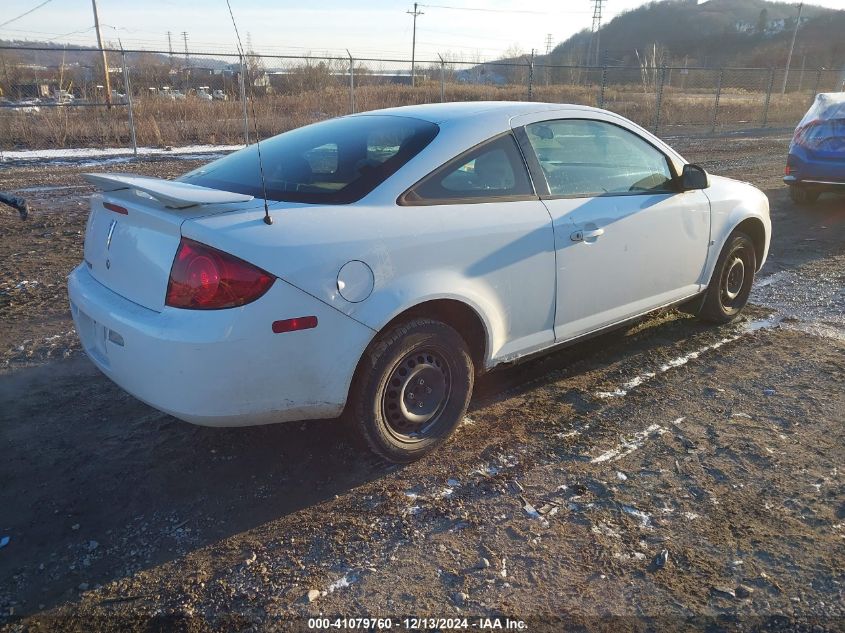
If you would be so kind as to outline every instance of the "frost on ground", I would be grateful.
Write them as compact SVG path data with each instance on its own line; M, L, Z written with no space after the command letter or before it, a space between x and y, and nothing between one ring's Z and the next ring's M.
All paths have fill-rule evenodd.
M801 267L776 273L756 284L752 290L751 300L756 304L776 311L782 318L784 326L819 336L826 336L845 341L845 254L839 254L827 259L817 259Z

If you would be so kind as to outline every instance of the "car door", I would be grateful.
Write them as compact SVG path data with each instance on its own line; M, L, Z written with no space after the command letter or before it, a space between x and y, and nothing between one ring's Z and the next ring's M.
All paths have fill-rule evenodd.
M551 216L533 188L527 168L513 134L506 133L486 141L451 160L421 180L400 197L399 205L416 207L419 228L412 261L423 270L435 271L441 266L449 268L442 275L465 287L445 288L456 296L478 294L487 307L493 333L491 355L494 362L510 359L554 344L555 280L555 250Z
M590 118L561 118L527 123L519 135L532 164L549 191L542 197L552 216L555 234L557 296L556 301L555 332L557 341L569 340L698 293L708 250L710 227L710 203L703 191L679 191L673 163L656 145L615 121Z

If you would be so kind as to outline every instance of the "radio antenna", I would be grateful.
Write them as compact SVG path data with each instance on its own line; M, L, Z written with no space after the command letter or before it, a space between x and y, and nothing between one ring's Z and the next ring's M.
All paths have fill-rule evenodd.
M260 146L260 139L258 134L255 110L254 105L254 94L252 99L248 99L250 103L252 113L254 134L255 135L260 177L261 181L264 205L264 223L268 225L272 225L273 221L270 215L267 199L267 192ZM241 73L245 73L245 67L246 57L231 6L229 0L225 0L227 5L233 25L237 40L239 54L241 61ZM244 76L244 84L246 84L246 76ZM248 98L244 90L244 98Z

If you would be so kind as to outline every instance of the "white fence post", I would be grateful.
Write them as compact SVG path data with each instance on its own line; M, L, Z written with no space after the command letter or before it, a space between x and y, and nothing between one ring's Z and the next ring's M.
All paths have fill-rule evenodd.
M136 158L138 156L136 132L134 118L130 79L126 62L126 55L121 44L122 61L124 80L124 88L126 92L131 141L133 149L133 154Z
M353 115L356 111L355 101L354 80L354 61L353 57L347 48L347 53L349 57L349 80L350 102L351 112Z
M245 77L246 73L245 60L243 53L240 53L240 82L239 80L240 96L243 110L244 130L244 144L249 146L249 138L248 115L246 95L246 81Z

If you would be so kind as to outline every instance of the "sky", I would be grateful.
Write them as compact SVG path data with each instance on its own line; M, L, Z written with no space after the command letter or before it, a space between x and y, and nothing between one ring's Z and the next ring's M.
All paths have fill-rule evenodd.
M303 2L286 0L229 0L245 47L248 35L255 52L296 55L345 54L347 49L356 57L409 59L411 54L413 2L377 0ZM417 60L436 60L438 55L470 62L496 58L515 51L545 53L548 34L555 45L581 29L591 28L593 3L589 0L533 0L529 2L509 0L431 0L431 4L420 3L417 21ZM115 43L119 37L125 48L168 50L167 30L172 32L174 50L185 50L181 33L186 31L190 50L225 53L235 49L235 35L225 0L97 0L104 39ZM48 40L83 45L96 45L91 0L48 0L44 6L0 28L0 39ZM45 0L1 0L0 25L39 5ZM620 13L644 4L644 0L606 0L602 18L605 23ZM817 0L813 4L845 10L845 0Z

